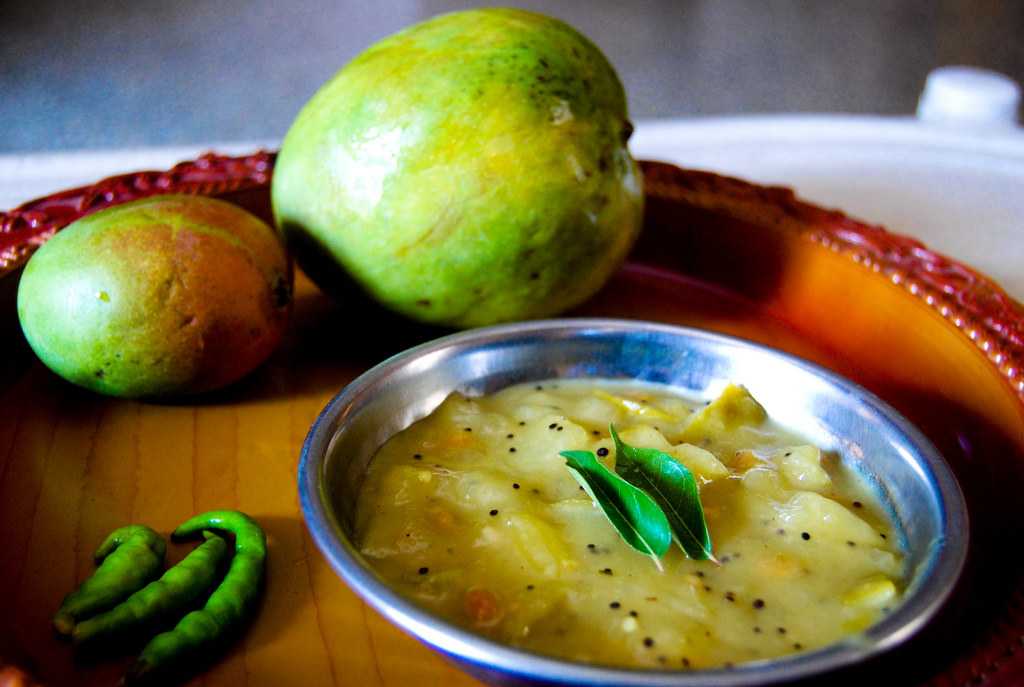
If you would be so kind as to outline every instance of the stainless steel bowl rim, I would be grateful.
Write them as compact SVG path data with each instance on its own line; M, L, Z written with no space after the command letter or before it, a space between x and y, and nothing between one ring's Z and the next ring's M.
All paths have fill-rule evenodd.
M312 538L333 569L364 600L392 622L446 655L491 671L530 680L570 685L669 687L734 687L790 681L831 671L870 659L905 642L934 617L949 597L963 569L968 549L968 519L964 497L946 462L920 431L876 395L831 371L787 353L741 339L697 329L635 320L577 318L521 322L465 331L429 341L388 358L352 381L325 406L312 426L302 448L298 471L300 504ZM927 574L930 583L915 590L891 614L867 630L817 650L774 659L743 663L727 669L677 671L621 668L586 664L540 655L496 642L441 619L393 590L377 576L345 534L320 484L332 437L343 431L345 420L367 388L413 360L442 351L472 348L528 335L565 336L602 332L655 332L750 348L773 355L856 397L894 426L915 448L930 474L924 475L940 498L944 532L955 534L939 543ZM340 417L338 430L327 436L329 423Z

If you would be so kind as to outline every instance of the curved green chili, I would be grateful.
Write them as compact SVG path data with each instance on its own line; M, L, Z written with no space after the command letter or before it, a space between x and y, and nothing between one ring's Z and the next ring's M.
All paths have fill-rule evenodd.
M173 630L158 635L149 642L124 678L127 684L143 682L156 677L163 673L183 669L177 659L196 656L205 649L214 647L240 626L252 612L258 600L262 586L267 548L265 534L256 522L246 514L236 511L212 511L194 517L182 524L172 535L175 539L187 538L203 530L218 530L232 533L235 538L235 553L227 573L221 583L211 595L203 608L187 614Z
M227 554L227 542L220 537L210 533L203 533L208 539L180 562L166 571L161 578L149 584L112 609L77 625L72 634L76 647L87 649L127 637L172 622L174 618L195 605L214 584L223 561Z
M100 546L94 555L98 567L94 573L80 585L78 589L66 596L53 619L53 624L58 633L65 636L70 635L79 620L110 609L154 579L162 569L166 547L165 541L157 532L143 525L129 525L113 531Z

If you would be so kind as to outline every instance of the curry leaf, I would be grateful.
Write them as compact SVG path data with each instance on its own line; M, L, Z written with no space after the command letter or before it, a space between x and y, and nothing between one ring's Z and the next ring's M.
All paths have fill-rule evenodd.
M616 447L615 471L629 483L643 490L660 506L667 518L675 539L688 557L697 560L711 560L717 563L712 551L712 544L700 498L697 482L692 473L681 463L665 453L651 448L636 448L622 442L614 428L610 425L610 432Z
M600 508L624 541L635 549L652 557L660 570L659 558L671 547L672 532L665 514L650 496L610 470L598 461L591 451L564 451L559 454L566 458L566 465L572 475Z

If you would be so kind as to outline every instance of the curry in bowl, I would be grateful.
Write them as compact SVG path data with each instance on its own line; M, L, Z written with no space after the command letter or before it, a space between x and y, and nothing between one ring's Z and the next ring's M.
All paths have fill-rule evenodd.
M719 668L820 648L869 627L897 607L907 580L902 538L879 494L848 465L773 421L762 406L741 386L727 386L715 400L705 403L686 398L669 387L593 379L522 383L476 399L453 393L434 412L387 440L372 460L355 509L355 543L368 562L395 590L445 619L506 644L564 659L620 667L691 669ZM654 561L625 542L559 452L588 450L613 471L619 451L609 434L613 426L624 444L657 450L686 467L696 482L714 554L696 561L675 545Z

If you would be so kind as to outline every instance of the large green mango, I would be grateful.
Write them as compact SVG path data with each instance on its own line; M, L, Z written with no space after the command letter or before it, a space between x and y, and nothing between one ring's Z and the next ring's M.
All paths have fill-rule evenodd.
M382 304L425 322L464 327L556 314L584 300L597 291L624 258L639 231L642 213L641 177L625 145L631 131L623 88L609 62L591 42L561 21L521 10L487 9L445 14L388 37L366 50L326 83L302 110L284 140L275 169L271 195L276 219L303 268L322 286L337 293L351 278Z

